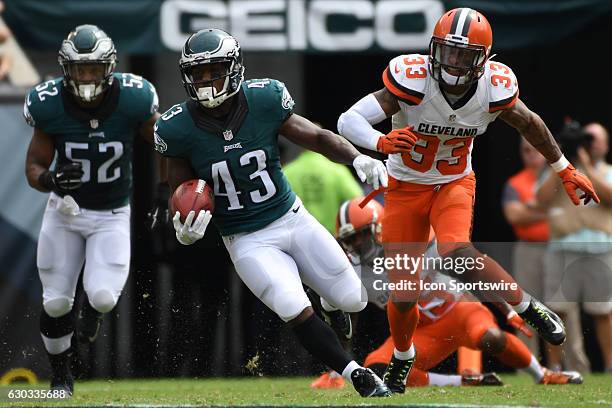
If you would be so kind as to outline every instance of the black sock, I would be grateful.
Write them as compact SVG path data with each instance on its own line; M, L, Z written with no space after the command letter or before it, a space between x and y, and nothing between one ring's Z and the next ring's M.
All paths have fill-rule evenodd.
M74 312L72 311L64 315L57 318L54 318L48 315L44 309L41 311L40 322L40 330L43 335L49 338L59 338L67 335L74 331L75 322L74 321Z
M313 314L302 323L295 326L293 329L299 341L302 345L309 353L341 375L348 363L353 360L347 352L343 348L333 330L324 322L320 318Z

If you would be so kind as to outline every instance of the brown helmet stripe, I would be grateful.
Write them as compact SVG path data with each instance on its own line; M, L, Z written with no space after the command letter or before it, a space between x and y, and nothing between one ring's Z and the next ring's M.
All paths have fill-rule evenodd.
M450 34L464 37L468 37L469 28L473 19L475 15L474 9L466 8L459 8L455 14L451 27Z

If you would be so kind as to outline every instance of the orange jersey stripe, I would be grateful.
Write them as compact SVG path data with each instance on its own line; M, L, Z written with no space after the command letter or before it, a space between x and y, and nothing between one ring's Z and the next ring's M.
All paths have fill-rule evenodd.
M404 100L410 103L415 104L420 104L422 101L422 99L415 96L407 93L394 84L390 78L390 74L387 67L383 73L382 77L385 87L393 94L401 100Z

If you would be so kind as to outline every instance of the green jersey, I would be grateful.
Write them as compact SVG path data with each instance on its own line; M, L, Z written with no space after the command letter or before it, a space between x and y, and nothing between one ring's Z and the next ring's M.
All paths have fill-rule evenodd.
M362 189L346 166L331 161L324 156L311 151L305 151L294 160L284 167L284 171L292 188L301 199L307 210L331 233L335 235L336 216L341 205L345 201L363 195Z
M139 76L127 73L115 73L110 88L105 92L104 99L100 106L92 110L81 108L76 102L73 96L62 84L62 77L47 81L35 87L28 92L24 106L24 117L31 126L41 130L52 138L56 154L56 163L80 162L84 173L81 187L69 193L81 207L91 209L110 209L122 206L129 202L132 182L132 161L133 141L142 123L149 119L157 111L158 99L155 88L147 81Z
M278 143L279 128L292 112L294 103L283 83L272 79L243 81L239 92L228 102L233 104L230 113L220 121L212 117L197 103L191 100L174 106L161 116L156 123L155 140L157 150L165 156L187 159L198 177L213 187L215 205L213 221L222 235L227 235L258 230L279 218L288 211L295 200L295 196L281 170Z

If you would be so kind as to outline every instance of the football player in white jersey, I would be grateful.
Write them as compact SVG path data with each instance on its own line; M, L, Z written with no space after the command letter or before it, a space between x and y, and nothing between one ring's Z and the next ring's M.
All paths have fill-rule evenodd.
M561 344L566 337L562 321L545 306L522 291L507 272L492 259L478 252L470 242L475 190L475 177L471 167L472 142L474 137L485 132L488 125L498 117L513 127L544 155L562 180L567 193L574 203L599 201L590 181L573 167L563 155L543 120L520 100L517 81L511 69L505 65L491 60L492 31L487 19L480 13L470 8L457 8L444 13L435 26L428 55L410 54L393 58L383 73L384 88L364 97L339 117L338 132L357 145L388 154L389 185L385 193L385 215L383 219L383 240L387 257L402 255L418 257L424 253L431 225L436 232L440 254L445 257L483 259L483 269L474 268L458 277L469 282L506 283L505 289L489 294L494 299L497 295L512 305L520 316L538 331L544 339L553 344ZM418 321L418 290L393 291L388 308L388 316L395 349L384 379L392 391L404 393L405 381L415 357L412 337ZM397 267L388 271L391 281L408 280L418 282L418 273L403 273ZM385 135L372 127L392 116L392 131ZM579 197L576 190L581 190L583 194Z

